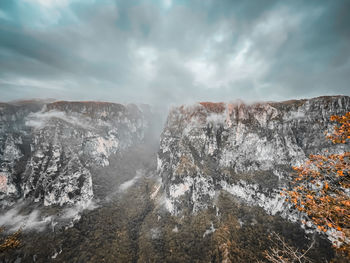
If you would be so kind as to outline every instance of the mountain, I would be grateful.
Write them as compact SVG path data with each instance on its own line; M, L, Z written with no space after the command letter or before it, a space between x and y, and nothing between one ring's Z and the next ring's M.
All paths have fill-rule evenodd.
M316 154L326 150L334 152L349 150L349 145L342 146L333 144L325 138L325 132L331 132L334 124L330 120L330 115L343 115L350 110L350 97L343 96L321 97L305 100L294 100L282 102L271 102L248 104L242 102L230 103L219 103L203 102L195 105L178 107L171 110L161 137L157 168L162 180L166 196L165 204L169 212L179 216L185 207L195 213L204 208L215 205L215 200L220 191L224 190L239 198L248 204L261 206L269 213L273 215L279 213L290 217L289 208L285 203L284 198L279 193L283 187L287 187L291 180L292 166L297 166L303 163L310 154Z
M302 225L300 221L304 216L288 205L279 193L281 189L290 186L292 167L303 163L309 155L326 151L331 153L349 150L349 144L335 145L325 139L325 132L332 132L334 124L330 120L330 115L342 115L350 110L350 96L329 96L311 99L247 104L240 101L229 103L202 102L197 104L171 108L159 138L159 116L147 105L123 105L115 103L95 102L44 101L32 100L0 104L0 225L11 232L21 227L21 246L0 253L0 262L259 262L267 262L263 252L271 248L270 233L276 232L291 245L301 250L313 244L308 254L315 262L328 262L335 256L327 236L314 230L311 224Z
M37 101L27 101L13 104L3 103L0 106L0 203L4 205L10 205L20 198L29 199L47 206L56 204L58 205L73 204L90 201L94 197L93 182L100 179L93 172L96 168L109 166L109 158L124 151L129 148L142 142L149 131L151 111L149 107L140 107L131 104L126 106L120 104L97 102L76 102L60 101L49 103L41 103Z

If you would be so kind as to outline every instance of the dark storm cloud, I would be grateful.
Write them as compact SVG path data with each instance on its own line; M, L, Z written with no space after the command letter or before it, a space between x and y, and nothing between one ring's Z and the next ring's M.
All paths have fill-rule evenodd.
M204 100L234 100L238 98L248 100L300 98L328 94L350 94L349 81L350 32L349 3L341 1L197 1L151 0L147 1L39 0L8 1L2 0L0 6L0 100L7 100L32 97L54 97L62 99L89 99L125 102L144 102L165 105Z
M289 34L288 39L285 43L282 48L278 50L272 64L271 70L267 78L273 82L278 83L288 96L292 96L296 93L301 95L306 89L311 95L324 94L349 94L350 88L348 84L349 80L347 76L350 71L349 59L350 53L350 27L349 29L350 21L347 11L350 10L350 2L333 1L320 5L313 6L308 9L310 12L304 16L302 26L297 30ZM304 7L298 6L294 11L302 13Z

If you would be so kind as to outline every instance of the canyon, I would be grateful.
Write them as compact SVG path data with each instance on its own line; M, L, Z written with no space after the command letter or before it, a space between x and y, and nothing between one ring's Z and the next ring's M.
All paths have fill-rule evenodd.
M241 101L225 103L204 102L171 108L161 132L157 130L161 117L147 105L122 104L101 102L37 101L26 101L0 104L0 204L2 211L0 222L6 228L22 227L24 244L21 248L0 256L2 263L19 259L23 262L43 262L52 261L95 262L104 259L109 262L181 262L206 261L219 262L222 252L215 245L221 242L218 235L224 226L231 229L236 245L244 251L236 257L236 262L243 262L242 254L253 260L262 259L262 254L268 243L256 245L251 237L247 240L245 235L252 232L262 236L269 231L279 231L295 243L305 245L311 236L318 235L314 250L315 257L328 259L332 257L329 241L315 232L311 224L301 224L301 219L305 217L290 206L280 194L281 189L290 187L292 167L301 165L310 155L324 152L335 153L349 151L349 145L336 145L325 139L325 133L331 133L335 124L329 120L332 115L343 115L350 110L350 96L326 96L317 98L279 102L263 102L247 104ZM15 216L33 223L33 217L40 222L41 230L34 229L37 224L12 224ZM33 242L49 244L43 251L33 246ZM249 254L256 247L261 252ZM191 242L197 242L192 248Z

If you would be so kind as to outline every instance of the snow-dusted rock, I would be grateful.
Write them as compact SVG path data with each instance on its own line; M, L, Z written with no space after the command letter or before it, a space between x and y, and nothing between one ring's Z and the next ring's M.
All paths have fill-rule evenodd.
M20 198L30 198L37 202L41 202L45 205L56 204L60 205L87 202L93 198L93 180L90 168L109 166L109 156L121 152L127 148L142 141L149 126L148 114L135 105L124 105L112 103L92 102L70 102L62 101L52 103L24 103L19 106L5 103L1 104L0 120L0 203L4 205L10 204Z
M182 106L171 110L161 137L157 168L162 180L165 193L165 205L172 214L179 214L186 207L195 212L203 208L213 205L213 201L216 194L224 190L238 197L248 204L261 206L270 214L286 214L289 208L279 194L281 188L287 185L290 179L291 166L299 166L312 153L317 153L327 149L331 152L343 151L348 145L342 146L333 144L325 139L325 131L331 132L334 124L330 122L330 115L340 115L350 110L350 97L344 96L334 96L332 97L322 97L306 100L287 101L278 103L273 102L257 103L249 105L239 102L226 104L222 103L202 103L188 107Z

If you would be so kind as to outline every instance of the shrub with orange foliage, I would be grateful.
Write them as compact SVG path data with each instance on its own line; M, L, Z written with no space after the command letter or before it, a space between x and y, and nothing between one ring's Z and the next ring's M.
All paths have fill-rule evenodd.
M293 182L293 188L290 192L285 190L283 194L287 194L287 201L291 202L298 210L306 213L311 221L317 226L319 230L324 232L331 231L337 231L338 241L334 241L334 247L346 257L350 258L350 152L347 151L341 154L310 155L309 160L300 167L292 167L298 173ZM343 116L332 116L331 120L339 123L335 127L332 135L326 136L334 143L338 143L347 144L350 138L350 111Z
M336 126L332 135L326 137L330 139L335 143L346 143L346 141L350 139L350 111L343 116L331 116L331 120L333 121L337 121L342 126Z

